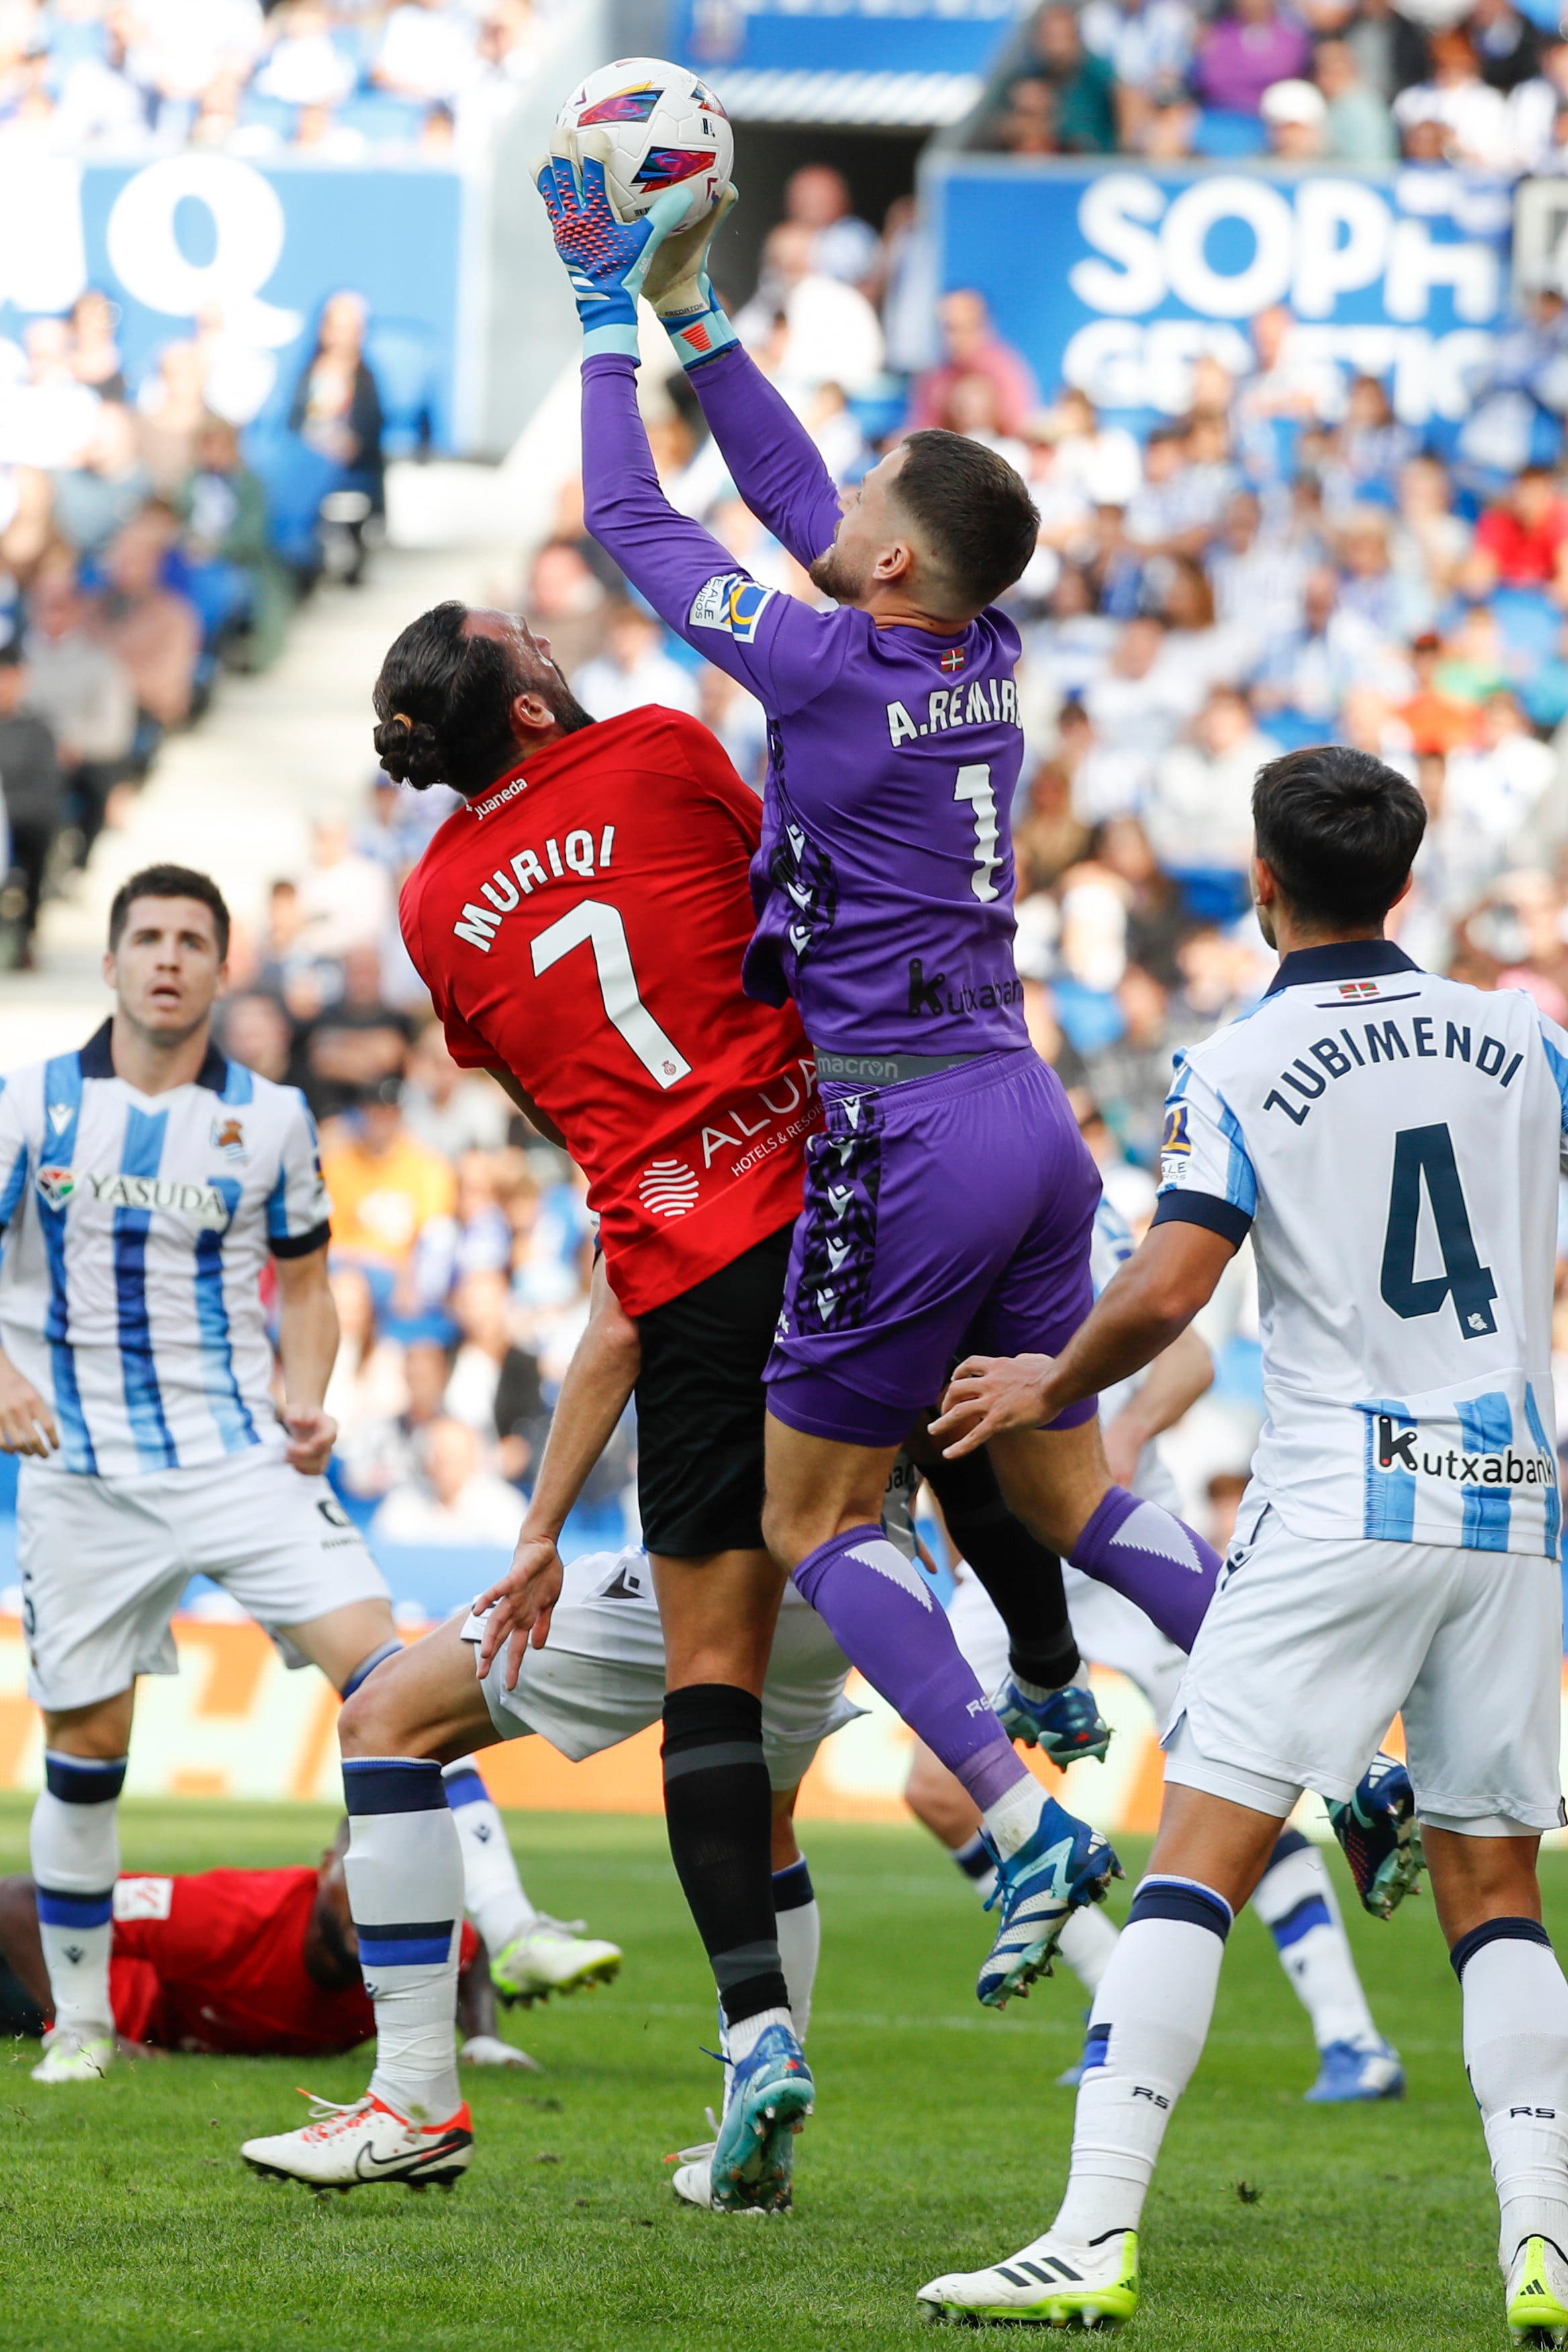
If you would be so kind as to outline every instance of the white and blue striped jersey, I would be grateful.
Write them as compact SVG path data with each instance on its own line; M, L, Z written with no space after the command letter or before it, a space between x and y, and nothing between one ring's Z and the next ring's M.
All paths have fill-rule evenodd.
M1249 1230L1257 1260L1266 1414L1253 1481L1291 1532L1558 1556L1562 1531L1550 1357L1560 1166L1568 1112L1568 1038L1522 992L1487 992L1419 970L1392 941L1362 941L1304 950L1285 958L1265 1001L1251 1013L1179 1056L1166 1113L1156 1223L1197 1222L1239 1243Z
M311 1118L298 1090L274 1084L210 1050L194 1083L148 1097L113 1074L108 1023L85 1047L14 1074L0 1093L0 1345L55 1410L62 1448L48 1463L68 1472L119 1477L193 1466L285 1441L270 1395L273 1360L258 1287L267 1257L308 1255L329 1240L329 1207Z

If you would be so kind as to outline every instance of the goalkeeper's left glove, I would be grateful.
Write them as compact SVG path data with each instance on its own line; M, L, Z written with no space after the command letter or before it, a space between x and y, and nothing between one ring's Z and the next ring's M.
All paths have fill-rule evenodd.
M584 356L605 352L638 357L637 301L655 251L691 201L689 186L664 191L644 215L628 222L621 219L610 203L602 133L591 130L565 134L566 154L549 153L535 165L534 177L548 215L557 251L567 267L584 333Z
M726 186L711 212L692 226L671 233L662 240L645 277L643 290L664 325L684 367L689 370L737 341L735 330L716 299L706 267L712 239L738 199L732 183Z

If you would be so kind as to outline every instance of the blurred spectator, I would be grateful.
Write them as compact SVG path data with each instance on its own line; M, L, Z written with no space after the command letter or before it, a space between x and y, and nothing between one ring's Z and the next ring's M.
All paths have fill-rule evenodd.
M882 330L873 305L859 289L815 267L816 233L802 222L784 220L765 239L762 269L756 295L735 317L737 332L785 390L812 390L831 383L852 396L869 390L882 370L884 350Z
M189 718L202 643L201 619L188 598L162 583L164 564L177 536L176 520L167 507L149 504L120 530L108 551L104 567L108 584L100 604L99 627L104 643L124 666L132 684L141 718L141 734L151 744Z
M314 350L299 378L288 415L289 428L340 468L340 488L364 500L363 512L345 515L342 526L350 541L353 554L345 576L350 585L361 578L367 552L367 524L384 514L383 415L377 382L363 355L368 309L361 295L343 290L329 297L322 309ZM434 12L408 0L393 16L436 19Z
M1407 134L1420 125L1437 125L1441 131L1446 159L1484 171L1505 170L1510 160L1511 127L1507 102L1500 90L1486 85L1467 32L1453 26L1435 32L1430 39L1431 79L1403 89L1394 101L1394 121Z
M101 290L90 288L79 295L70 312L70 367L73 377L104 401L124 403L127 390L122 358L115 337L120 315L118 308Z
M698 715L718 740L742 780L760 793L768 759L768 721L760 703L736 680L706 662L697 674Z
M1391 113L1382 95L1364 79L1354 47L1344 38L1328 38L1317 43L1313 70L1317 87L1326 102L1324 154L1329 161L1355 164L1392 163L1397 153L1397 139Z
M1196 721L1191 742L1173 745L1157 761L1144 821L1149 842L1162 866L1184 882L1215 876L1219 898L1233 897L1232 912L1239 913L1246 901L1241 883L1251 854L1251 791L1258 769L1281 752L1281 746L1258 729L1247 696L1233 686L1214 686Z
M1176 92L1184 82L1191 58L1194 34L1194 12L1185 0L1087 0L1078 18L1082 44L1093 54L1105 59L1113 69L1124 107L1127 92L1145 101Z
M549 641L552 656L565 676L571 676L602 651L607 633L610 601L603 583L591 567L580 546L571 541L551 540L537 552L530 570L524 604L530 625Z
M1062 483L1077 488L1092 506L1124 508L1139 488L1143 468L1138 442L1125 427L1103 425L1089 397L1080 389L1068 389L1044 421L1044 428L1053 444Z
M329 11L303 0L287 0L268 17L268 49L267 60L256 75L254 86L259 94L285 104L304 107L329 107L349 95L354 85L354 69L347 55L332 41Z
M1166 625L1155 614L1141 614L1127 622L1106 669L1086 690L1083 703L1099 736L1121 749L1152 759L1167 750L1203 698L1204 680L1185 671L1177 660L1168 656ZM1120 813L1108 808L1098 814Z
M299 1079L317 1118L325 1119L363 1099L384 1083L400 1082L408 1055L413 1027L408 1016L383 1002L380 958L374 946L361 943L348 947L342 957L342 994L307 1027L298 1044Z
M166 499L189 474L195 460L197 440L206 416L206 357L197 341L179 340L163 345L153 373L143 383L136 403L139 448L156 494Z
M1328 131L1328 107L1323 94L1314 83L1301 79L1287 79L1271 84L1261 95L1259 110L1268 132L1269 152L1282 163L1308 163L1319 160L1326 152Z
M53 520L61 536L82 556L98 555L120 530L139 513L152 492L152 479L141 459L135 422L129 409L120 402L104 398L99 406L90 437L78 462L63 469L54 478Z
M34 965L33 942L50 854L62 814L62 781L54 736L46 721L28 709L30 679L21 646L15 637L0 648L0 802L8 835L13 880L21 902L14 911L6 906L13 928L12 969L31 970Z
M515 1543L525 1507L517 1488L484 1465L485 1453L478 1434L464 1422L446 1415L430 1425L420 1449L421 1472L413 1479L394 1486L379 1507L371 1526L371 1540L406 1545L470 1546L509 1549Z
M473 13L441 0L402 0L389 14L372 76L378 87L398 96L423 101L451 100L461 93L476 71L476 43Z
M408 1131L443 1158L455 1161L465 1151L494 1151L505 1145L511 1108L495 1082L481 1073L464 1070L451 1056L440 1022L432 1020L421 1032L409 1056L402 1108Z
M1442 642L1436 631L1426 631L1411 641L1410 658L1416 684L1416 692L1397 708L1416 755L1446 754L1475 744L1479 732L1476 703L1444 691L1437 679L1443 656Z
M401 1080L389 1076L345 1114L333 1139L323 1143L322 1170L333 1206L333 1247L337 1255L394 1276L409 1264L420 1231L431 1219L451 1214L456 1189L451 1166L406 1130L401 1113Z
M513 1240L511 1224L498 1200L504 1165L500 1155L468 1150L458 1160L455 1169L456 1189L451 1215L427 1220L420 1234L414 1268L414 1286L422 1306L439 1307L472 1272L505 1272L510 1265Z
M136 689L125 663L93 632L89 604L81 593L69 558L61 553L39 567L29 599L29 624L25 639L30 709L49 726L55 739L77 858L85 857L99 832L111 792L128 772L137 725Z
M1071 6L1051 5L1040 10L1030 34L1032 56L1025 76L1050 91L1055 140L1060 152L1068 153L1101 153L1113 152L1117 142L1114 67L1083 44L1077 12ZM1009 96L1015 104L1024 84L1016 82Z
M288 1082L293 1042L292 1024L278 997L259 989L227 995L221 1001L220 1042L225 1055L278 1085Z
M605 654L586 664L571 679L572 692L595 719L610 719L645 705L657 703L695 716L698 705L697 681L690 670L674 662L664 649L664 632L659 620L642 607L626 602L615 607L610 617Z
M850 186L840 171L823 163L810 163L798 168L786 183L784 194L785 219L806 228L812 236L810 261L813 271L859 288L863 292L874 291L879 279L882 248L875 231L854 213Z
M938 320L945 356L942 362L919 379L913 389L909 422L912 430L941 424L954 386L961 377L977 374L988 377L997 388L998 429L1010 436L1020 436L1039 397L1031 371L1020 354L996 333L984 297L974 289L960 289L943 296L938 305Z
M497 1443L499 1465L506 1478L519 1485L541 1451L549 1420L536 1357L514 1342L509 1286L501 1274L476 1272L465 1276L453 1294L452 1310L462 1334L445 1392L445 1411L475 1430L485 1443Z
M204 416L197 435L192 468L179 486L172 503L185 528L184 548L198 586L206 588L210 633L225 636L231 654L243 646L244 667L252 671L266 668L281 650L295 602L289 575L268 544L267 493L258 477L244 464L235 427L225 421Z
M1030 783L1024 812L1013 827L1019 897L1048 889L1068 867L1082 859L1089 845L1088 830L1073 814L1071 778L1060 763L1041 761Z
M354 845L350 825L340 817L319 819L314 830L312 865L298 888L301 947L315 957L342 958L357 948L378 951L393 914L393 895L386 866Z
M1006 96L1004 106L996 121L992 143L1001 152L1019 156L1050 155L1062 152L1059 130L1060 100L1055 86L1042 79L1026 76L1012 84Z
M1277 645L1261 668L1254 695L1260 711L1288 713L1309 730L1330 730L1343 695L1355 684L1386 681L1392 688L1403 682L1401 667L1370 623L1341 606L1338 582L1331 570L1310 572L1304 583L1301 624Z
M1470 596L1485 597L1497 586L1543 588L1560 603L1568 602L1568 502L1563 499L1552 468L1532 465L1522 469L1510 487L1505 498L1486 509L1476 527L1471 554L1462 574L1462 585Z
M1310 67L1310 42L1299 21L1282 13L1272 0L1231 0L1231 5L1201 36L1192 76L1194 90L1207 107L1257 116L1264 91L1273 83L1304 78Z

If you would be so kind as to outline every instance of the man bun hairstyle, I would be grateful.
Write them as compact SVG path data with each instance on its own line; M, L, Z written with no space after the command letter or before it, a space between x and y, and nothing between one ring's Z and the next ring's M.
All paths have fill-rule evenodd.
M1379 924L1402 890L1427 827L1427 809L1416 787L1383 761L1366 753L1334 744L1291 751L1262 767L1256 779L1252 799L1257 854L1270 868L1291 911L1307 920L1346 929Z
M384 660L371 697L379 721L372 737L381 765L392 779L421 790L443 782L468 796L481 792L518 761L509 719L511 702L523 688L508 647L494 636L464 634L469 608L451 599L424 613L400 634Z
M160 863L143 868L125 880L115 893L110 910L107 947L114 953L125 930L132 901L144 898L162 899L187 898L200 902L211 909L220 961L226 961L231 933L231 915L218 886L208 875L171 863Z
M918 527L957 604L973 613L984 609L1019 578L1036 551L1040 519L1021 477L1007 460L983 444L954 432L933 428L914 432L904 442L905 457L894 488L894 497Z

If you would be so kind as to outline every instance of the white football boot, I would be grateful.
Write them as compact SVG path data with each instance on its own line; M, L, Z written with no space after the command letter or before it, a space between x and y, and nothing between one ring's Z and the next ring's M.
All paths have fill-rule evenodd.
M415 2190L434 2183L449 2189L472 2162L473 2124L466 2103L444 2123L427 2127L406 2119L369 2092L355 2103L340 2104L313 2096L310 2123L298 2130L244 2142L240 2152L246 2162L265 2178L297 2180L319 2191L399 2181Z
M1532 2235L1520 2245L1507 2273L1507 2321L1515 2345L1562 2347L1568 2339L1568 2263L1552 2240Z
M1046 2233L1001 2263L972 2273L943 2274L921 2289L918 2297L933 2320L967 2324L1006 2322L1090 2328L1117 2326L1132 2317L1138 2302L1137 2239L1134 2231L1115 2231L1094 2246L1081 2246Z
M709 2211L751 2213L765 2217L768 2210L787 2210L787 2205L769 2209L755 2205L733 2207L716 2204L712 2189L712 2164L720 2126L711 2108L705 2110L713 2138L681 2150L664 2159L675 2168L671 2176L671 2185L679 2200Z
M116 2045L112 2028L54 2028L43 2037L44 2056L31 2071L32 2081L53 2084L94 2083L104 2079L115 2056Z
M559 1922L542 1914L491 1959L491 1980L503 2002L530 2004L556 1993L563 1994L609 1982L620 1972L622 1951L610 1942L582 1936L583 1922Z

